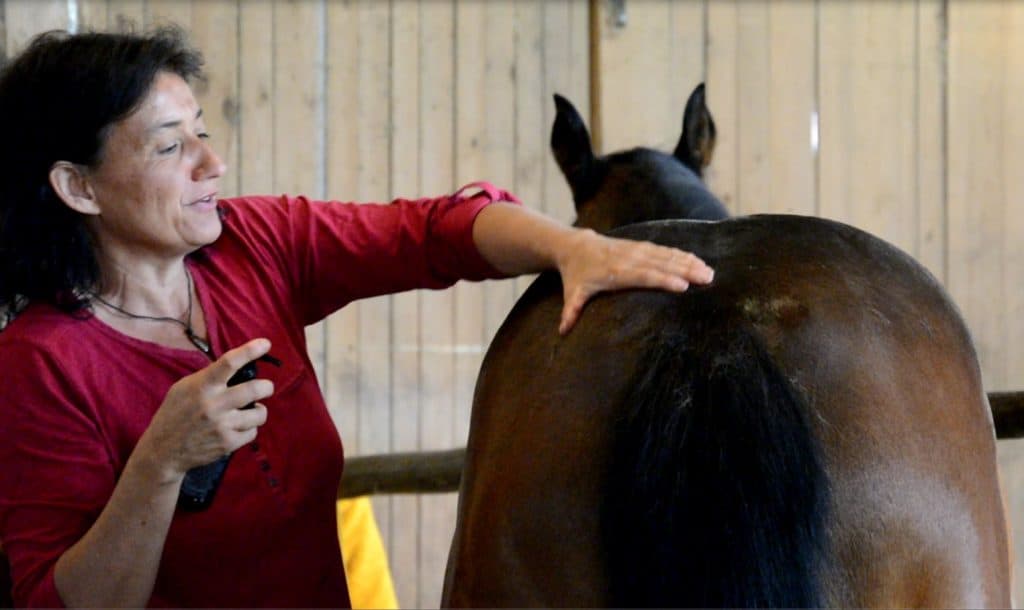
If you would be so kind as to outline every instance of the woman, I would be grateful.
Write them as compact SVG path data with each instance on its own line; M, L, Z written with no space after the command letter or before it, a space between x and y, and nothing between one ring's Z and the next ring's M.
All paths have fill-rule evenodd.
M483 182L439 198L360 206L290 197L218 198L218 181L227 168L208 143L201 112L187 81L200 73L201 57L172 29L146 36L50 33L39 37L7 66L0 80L0 119L5 137L0 156L9 174L0 186L0 305L16 315L0 336L0 362L5 376L0 398L0 541L10 557L16 604L45 606L347 606L348 596L337 546L334 502L343 453L306 354L302 329L357 298L558 268L566 289L560 332L568 332L588 298L600 291L636 286L681 291L692 282L710 282L712 271L693 255L653 245L617 240L566 227L517 205L509 194ZM186 472L232 454L212 505L201 511L176 510ZM260 365L258 379L228 386L239 368L272 352L281 366Z

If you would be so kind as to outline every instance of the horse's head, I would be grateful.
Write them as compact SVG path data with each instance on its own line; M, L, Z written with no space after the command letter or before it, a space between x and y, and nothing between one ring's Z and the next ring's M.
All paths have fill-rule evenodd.
M551 146L556 159L572 190L578 217L575 224L604 232L622 225L651 220L672 218L714 220L728 218L728 212L701 181L702 171L710 162L715 140L715 125L705 103L704 87L701 83L691 94L684 113L682 135L672 155L645 148L637 148L600 157L594 155L589 134L581 116L569 101L558 95L554 95L557 112L551 134Z

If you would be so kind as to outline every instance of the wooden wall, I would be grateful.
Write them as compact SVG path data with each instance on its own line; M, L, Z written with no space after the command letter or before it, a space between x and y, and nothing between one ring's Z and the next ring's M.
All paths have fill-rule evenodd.
M943 282L969 322L989 390L1024 390L1024 110L1024 3L1008 0L906 0L883 2L868 0L710 0L705 2L627 1L627 26L618 26L607 2L599 2L596 105L604 150L651 144L670 151L679 137L685 100L695 82L706 81L709 105L718 125L719 140L708 178L711 187L735 213L781 212L818 215L844 221L879 235L913 254ZM1024 441L1001 441L998 449L1012 519L1024 528ZM1015 598L1024 600L1024 563L1017 561ZM1017 533L1016 556L1024 558L1024 535Z
M913 253L945 283L970 323L990 390L1024 388L1024 151L1024 18L1024 3L974 0L845 1L841 0L626 0L625 26L602 0L5 0L0 48L14 54L35 33L52 28L121 29L172 20L185 26L206 56L209 81L198 89L215 142L231 167L224 192L304 193L353 201L444 193L468 181L486 178L517 192L527 203L568 221L573 216L570 196L546 148L555 90L569 97L589 120L605 152L636 144L671 149L679 135L685 96L703 80L720 135L708 182L734 213L788 212L828 216L871 231ZM465 441L472 388L483 351L526 279L385 297L351 306L307 333L323 387L349 455L458 446ZM403 606L436 606L454 518L454 497L445 496L375 498L376 512L389 547L399 598ZM1014 517L1024 518L1024 452L1016 442L999 447Z

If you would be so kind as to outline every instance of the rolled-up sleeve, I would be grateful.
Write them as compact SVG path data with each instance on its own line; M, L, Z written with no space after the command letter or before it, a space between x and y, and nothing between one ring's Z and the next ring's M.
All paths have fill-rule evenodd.
M506 277L482 257L473 241L472 227L476 217L483 208L495 202L521 203L515 196L486 182L477 182L465 186L450 197L441 199L435 210L436 219L427 224L432 234L428 240L427 260L435 278L441 281L440 287L449 285L460 279L475 281Z

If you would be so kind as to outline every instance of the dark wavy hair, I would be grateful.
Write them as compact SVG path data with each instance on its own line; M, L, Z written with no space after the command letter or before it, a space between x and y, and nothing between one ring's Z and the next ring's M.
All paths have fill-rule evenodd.
M0 71L0 170L5 174L0 183L0 308L9 318L31 301L46 301L68 312L81 309L86 303L82 296L101 279L94 244L82 216L65 205L50 186L49 173L56 161L66 161L95 169L101 162L106 138L112 125L132 114L142 102L160 71L173 72L188 81L202 77L202 54L188 45L184 31L170 25L144 34L84 33L79 35L55 30L38 35Z

